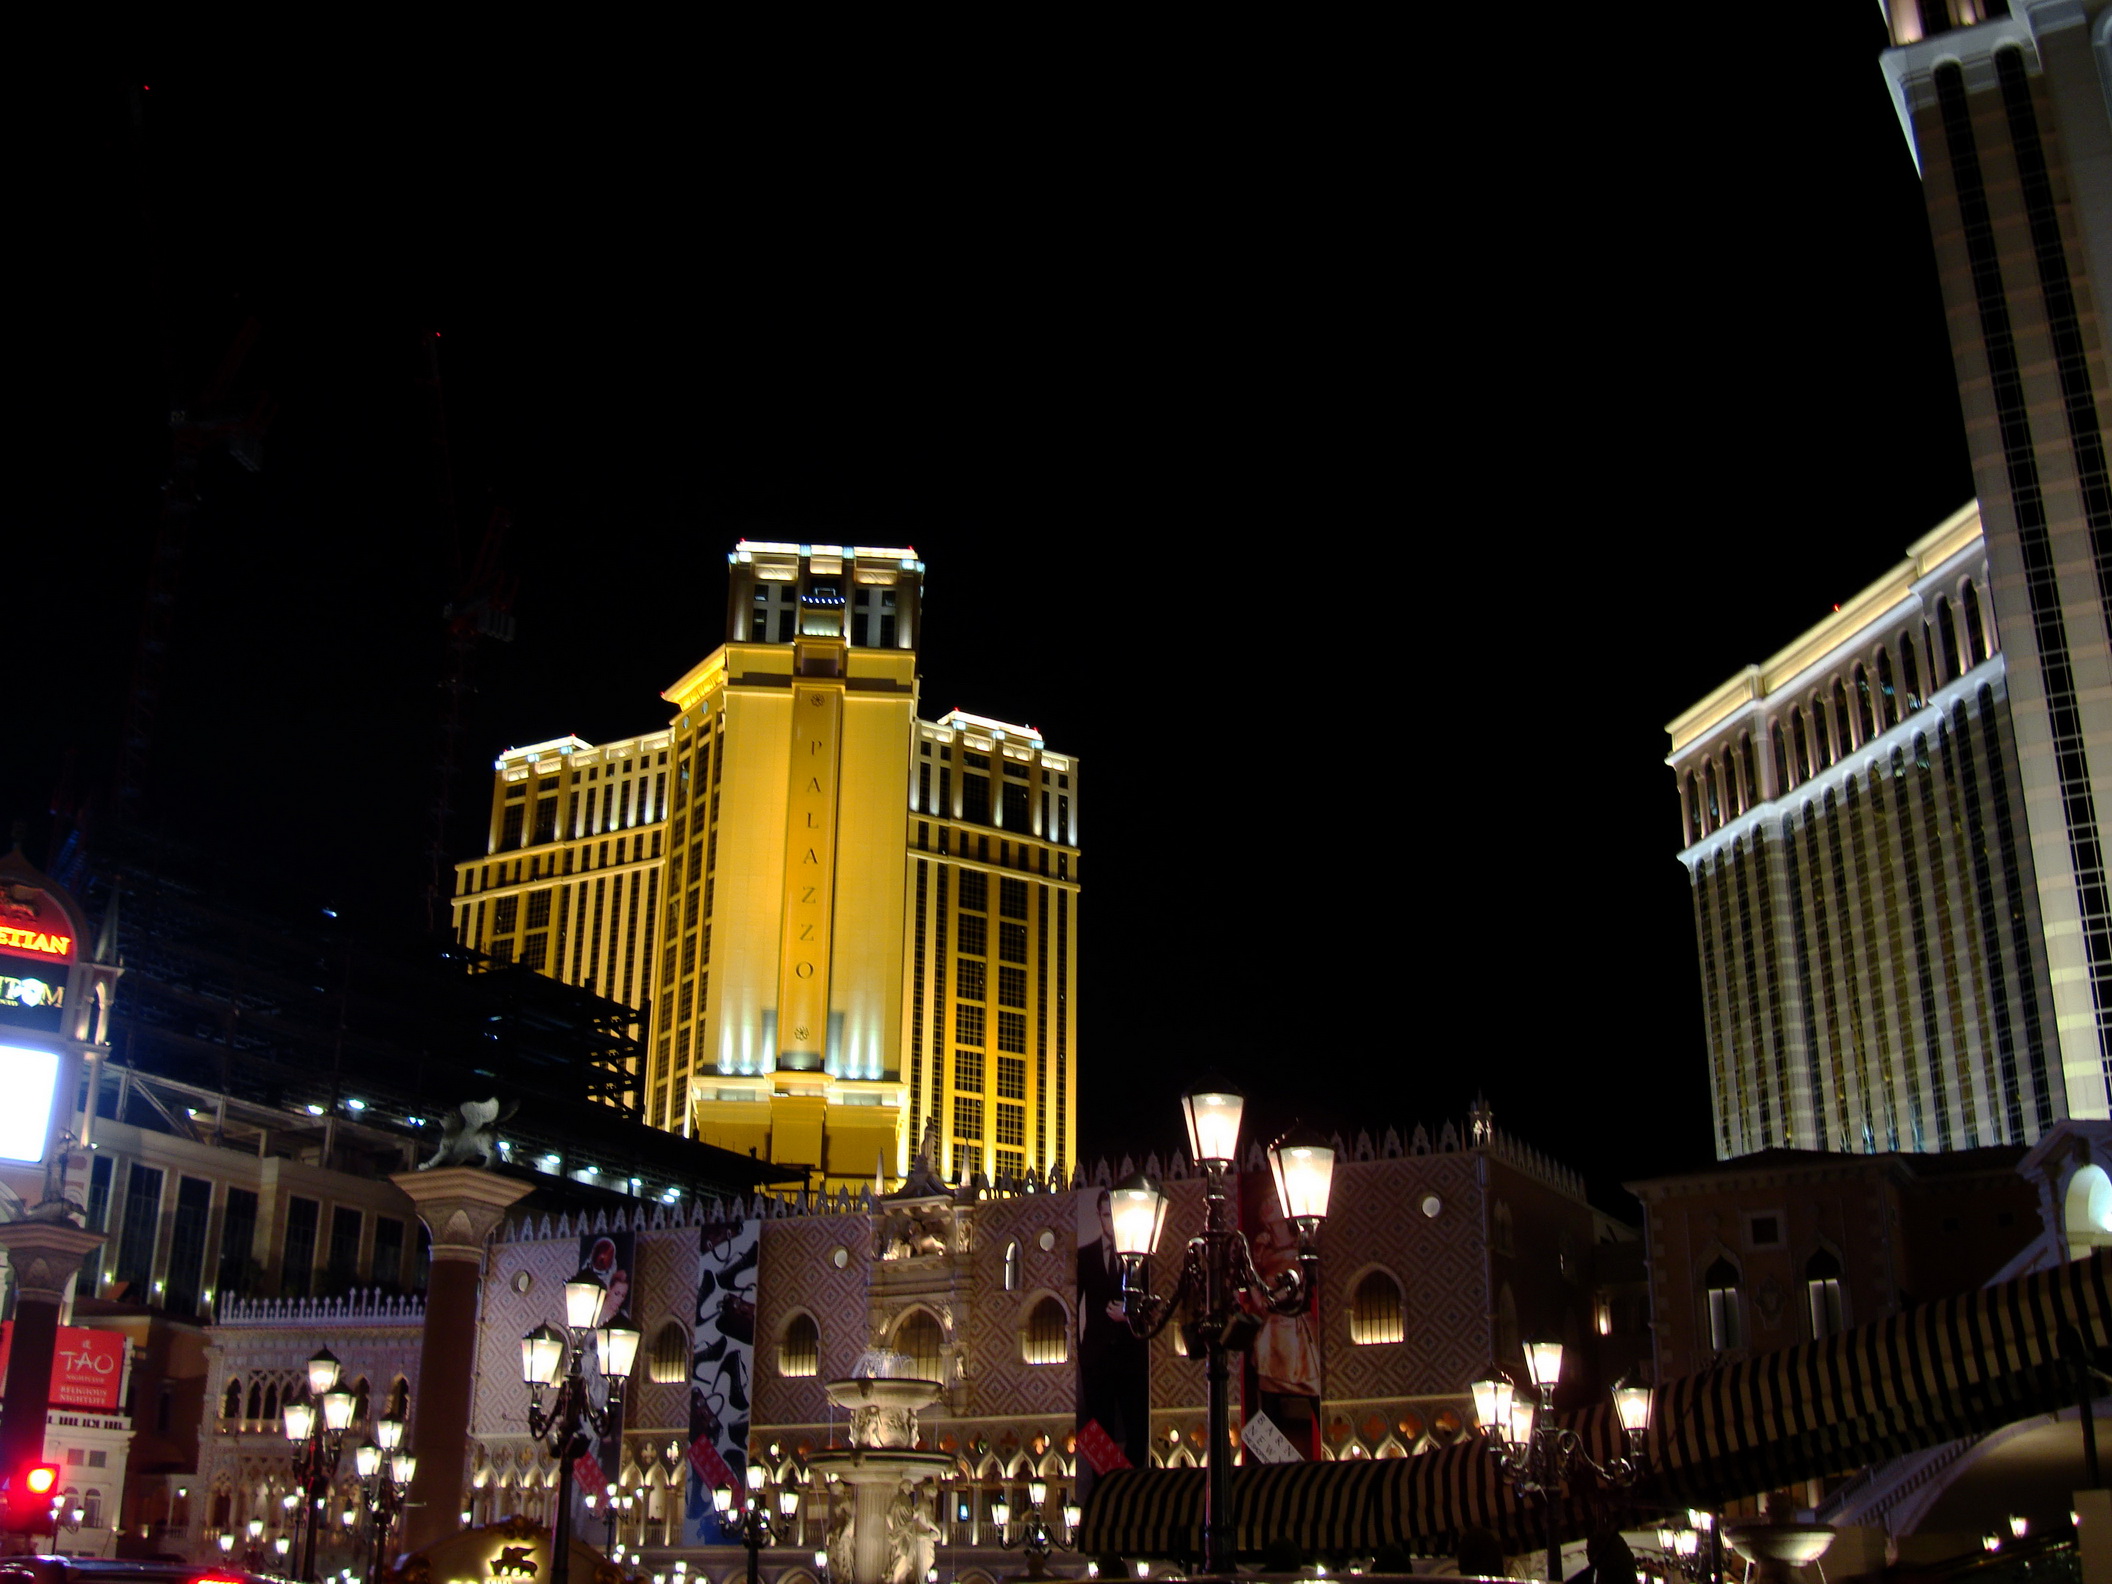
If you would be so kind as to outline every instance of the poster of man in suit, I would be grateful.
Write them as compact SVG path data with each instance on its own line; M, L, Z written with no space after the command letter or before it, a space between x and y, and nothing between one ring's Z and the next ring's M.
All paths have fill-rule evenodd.
M1076 1232L1077 1422L1079 1434L1079 1500L1090 1487L1093 1474L1147 1465L1149 1428L1148 1345L1131 1330L1122 1309L1120 1260L1115 1251L1109 1191L1098 1187L1075 1195Z

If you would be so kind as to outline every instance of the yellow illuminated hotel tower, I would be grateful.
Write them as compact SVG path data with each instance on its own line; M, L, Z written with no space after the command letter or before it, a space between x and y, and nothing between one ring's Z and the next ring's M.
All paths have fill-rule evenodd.
M728 639L663 694L678 713L665 729L607 745L566 738L510 750L497 761L486 855L458 865L453 923L459 940L637 1008L647 1057L640 1106L649 1124L816 1172L830 1187L901 1176L929 1116L939 1120L947 1172L1015 1177L1075 1160L1078 762L1047 750L1034 729L961 713L920 720L916 663L923 566L912 550L741 542L731 554Z

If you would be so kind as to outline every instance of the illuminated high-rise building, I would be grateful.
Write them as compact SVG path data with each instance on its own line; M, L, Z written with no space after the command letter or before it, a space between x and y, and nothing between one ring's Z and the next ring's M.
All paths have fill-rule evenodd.
M2068 1107L2052 1025L2047 963L2028 851L2002 634L1987 611L1988 555L1976 512L1969 506L1909 549L1909 559L1774 656L1734 677L1669 725L1696 925L1719 1157L1776 1147L1857 1152L1950 1149L2036 1140Z
M2109 0L1887 0L1891 41L1882 63L1923 179L1986 540L1993 616L2004 637L2030 858L2052 993L2053 1037L2070 1115L2105 1118L2112 1057L2112 884L2106 850L2112 839L2112 475L2107 472L2107 426L2112 420L2104 297L2112 288L2112 10Z
M1719 1155L1783 1146L1819 1149L1937 1149L2036 1140L2056 1118L2112 1116L2112 828L2112 476L2106 459L2112 398L2101 294L2112 280L2112 0L1886 0L1885 73L1923 181L1979 500L1911 549L1909 561L1775 657L1735 678L1669 726L1695 904Z
M1075 1160L1078 766L1029 728L957 712L929 722L917 714L922 564L910 550L742 542L731 556L728 639L662 695L677 712L665 729L601 746L570 737L508 751L497 761L486 855L458 865L454 918L458 939L638 1008L646 1058L637 1104L648 1123L778 1162L813 1166L831 1186L902 1175L929 1119L938 1122L945 1171L1015 1177Z

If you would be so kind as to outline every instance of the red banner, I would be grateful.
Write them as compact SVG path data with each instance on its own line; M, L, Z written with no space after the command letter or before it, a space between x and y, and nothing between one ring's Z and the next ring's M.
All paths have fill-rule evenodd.
M49 1395L50 1406L82 1408L97 1411L115 1411L119 1406L126 1342L124 1334L81 1327L58 1328ZM12 1334L12 1322L0 1322L0 1381L4 1381Z

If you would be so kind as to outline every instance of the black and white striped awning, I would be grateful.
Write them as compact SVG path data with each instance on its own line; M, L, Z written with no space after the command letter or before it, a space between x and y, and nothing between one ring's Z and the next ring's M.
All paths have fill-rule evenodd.
M1710 1505L1987 1431L2073 1402L2074 1373L2059 1362L2061 1333L2071 1327L2094 1357L2112 1351L2112 1258L2098 1255L1923 1306L1827 1339L1761 1355L1670 1382L1659 1391L1647 1447L1646 1473L1622 1504L1646 1511ZM1282 1536L1310 1555L1369 1553L1393 1545L1421 1555L1450 1551L1462 1526L1486 1526L1519 1551L1541 1542L1543 1518L1538 1503L1522 1503L1502 1480L1496 1458L1473 1442L1404 1459L1262 1465L1233 1471L1233 1507L1240 1551L1255 1552ZM1078 1549L1089 1555L1199 1556L1204 1470L1124 1470L1099 1479L1086 1506ZM1602 1463L1616 1454L1619 1435L1609 1405L1559 1418ZM1589 1492L1573 1492L1557 1518L1563 1534L1574 1539L1594 1525Z

